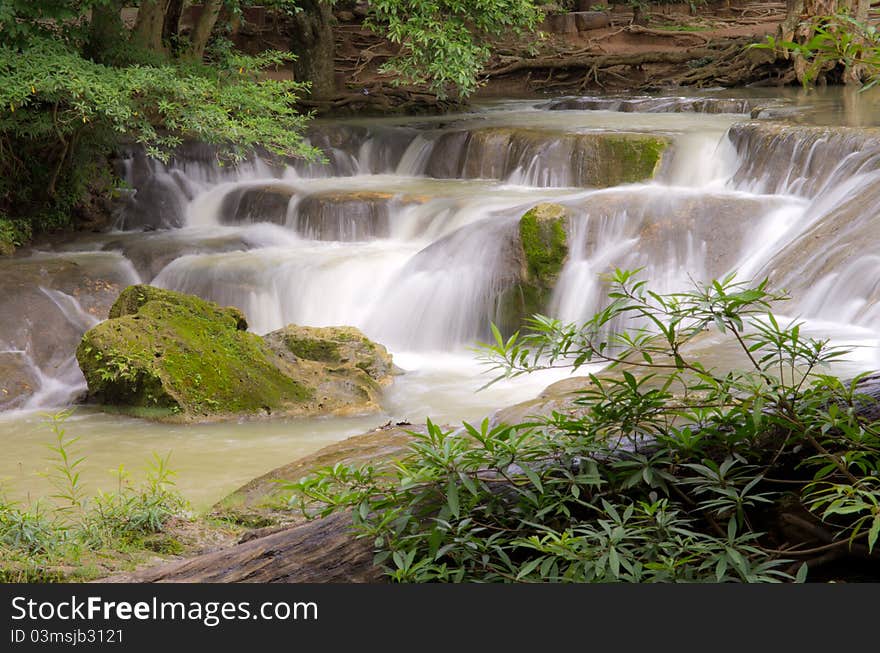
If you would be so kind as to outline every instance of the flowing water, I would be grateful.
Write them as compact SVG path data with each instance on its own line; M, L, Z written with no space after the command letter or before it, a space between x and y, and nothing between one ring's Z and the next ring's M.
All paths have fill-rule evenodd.
M12 260L0 260L0 376L6 396L0 395L0 478L14 497L46 495L46 444L52 440L43 415L74 403L86 387L72 356L81 333L102 319L121 288L142 281L242 308L254 332L265 333L291 323L318 326L352 324L388 347L405 373L387 391L383 415L172 426L104 414L81 405L64 426L87 457L85 475L95 487L112 487L115 467L139 468L153 453L171 453L180 488L197 506L206 506L255 476L328 444L391 420L454 422L479 419L499 408L532 398L564 372L524 376L476 392L488 380L470 350L498 316L498 298L516 273L512 249L519 215L541 200L570 206L570 254L547 310L565 320L583 320L601 305L605 292L599 275L615 268L644 268L655 289L669 292L737 270L742 278L769 276L795 297L782 312L805 319L808 331L857 347L844 372L876 367L880 314L880 242L875 237L880 195L880 131L874 130L874 99L839 94L804 96L749 92L717 102L700 98L664 98L495 101L458 116L316 121L309 138L326 152L328 162L274 166L258 158L236 167L218 166L211 149L191 146L165 166L133 152L125 162L125 176L136 191L111 232L48 242ZM653 182L594 188L604 161L597 159L596 140L608 132L656 134L672 143Z

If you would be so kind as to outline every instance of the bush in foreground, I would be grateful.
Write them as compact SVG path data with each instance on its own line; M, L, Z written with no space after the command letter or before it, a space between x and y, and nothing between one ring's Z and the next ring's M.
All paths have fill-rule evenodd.
M566 324L538 315L530 322L531 332L485 346L482 355L504 378L547 367L604 364L613 369L589 374L590 382L569 411L517 425L479 425L448 432L429 422L426 435L416 434L408 456L388 468L336 465L292 486L291 502L313 515L351 509L358 533L375 541L376 561L396 581L639 582L777 582L832 577L876 580L880 526L880 433L875 398L862 393L871 377L864 375L845 383L824 369L847 352L803 335L799 323L781 325L769 309L784 296L769 292L765 282L751 287L728 278L682 293L657 295L633 272L617 271L611 279L610 304L584 325ZM743 370L714 370L689 357L688 347L712 329L731 341L746 363Z

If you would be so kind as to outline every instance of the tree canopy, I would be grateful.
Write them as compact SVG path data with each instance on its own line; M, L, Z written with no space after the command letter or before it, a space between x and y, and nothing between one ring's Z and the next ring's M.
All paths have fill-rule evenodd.
M216 144L235 157L256 146L280 156L313 156L318 154L301 139L307 118L296 105L313 80L306 75L297 81L268 78L262 70L292 61L301 50L291 43L291 52L268 51L254 57L238 52L225 35L248 0L205 0L189 31L180 30L184 0L141 0L134 26L126 26L122 21L123 0L0 0L0 231L5 241L25 241L32 227L39 229L65 225L88 185L106 173L106 155L121 143L138 143L159 158L186 139ZM368 25L400 46L400 54L386 65L404 80L424 84L440 95L451 93L466 95L475 89L477 74L490 53L485 35L532 26L538 15L531 0L430 0L379 0L373 3ZM325 20L332 2L307 3L295 0L274 0L268 3L295 15L321 12ZM331 76L333 55L332 44L320 55L328 59Z

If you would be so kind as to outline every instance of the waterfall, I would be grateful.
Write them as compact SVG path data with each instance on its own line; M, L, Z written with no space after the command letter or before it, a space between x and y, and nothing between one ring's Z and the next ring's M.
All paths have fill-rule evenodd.
M559 202L569 208L568 257L544 311L567 322L587 319L605 303L605 275L615 268L640 268L655 290L671 292L736 271L742 279L769 277L775 286L790 290L795 299L785 310L825 323L839 322L880 331L880 246L876 240L880 179L880 135L873 129L820 127L746 118L760 103L747 97L573 97L547 102L517 101L453 116L315 121L306 137L325 154L326 162L268 159L255 154L234 165L222 165L216 148L189 143L164 163L133 150L125 156L122 170L132 189L113 232L89 237L37 255L34 261L69 261L46 277L35 262L26 280L41 291L7 301L27 304L24 322L0 318L0 365L15 371L16 383L37 389L15 406L61 403L83 388L72 354L80 334L104 316L112 298L125 284L141 280L243 309L254 332L265 333L289 324L356 326L416 366L463 351L488 335L488 324L498 317L500 299L524 274L516 220L537 202ZM631 176L633 143L669 143L653 175ZM43 321L52 335L34 340L34 324ZM90 286L101 279L112 279L103 291Z

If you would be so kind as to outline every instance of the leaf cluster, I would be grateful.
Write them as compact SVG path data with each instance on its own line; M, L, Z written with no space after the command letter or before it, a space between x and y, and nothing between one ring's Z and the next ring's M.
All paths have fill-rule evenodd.
M730 277L667 296L653 292L637 272L618 270L610 280L609 305L584 325L566 325L539 315L532 320L530 333L485 345L483 356L503 378L547 367L603 364L606 371L594 371L571 409L516 425L484 423L449 431L429 422L406 456L391 468L335 466L290 486L292 504L312 515L350 509L360 534L373 540L378 562L397 581L560 582L766 582L804 580L816 549L873 560L880 527L877 476L880 460L880 429L861 408L876 400L860 394L862 376L845 383L823 370L845 353L826 342L805 337L798 323L781 324L768 308L785 297L768 291L766 282L742 285ZM743 370L717 371L690 357L690 345L711 334L729 339L744 361ZM798 539L783 527L787 519L806 521L814 539Z

